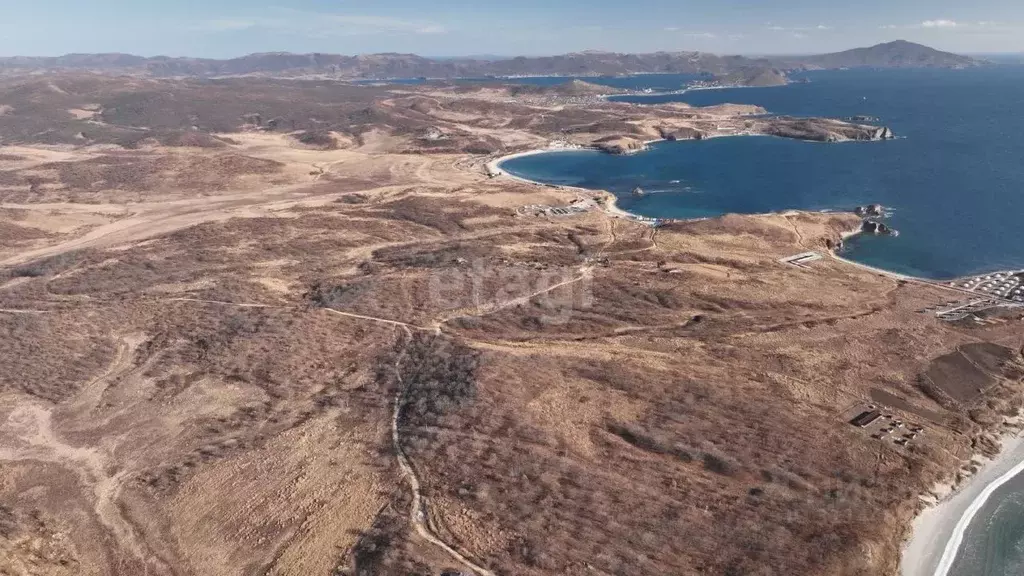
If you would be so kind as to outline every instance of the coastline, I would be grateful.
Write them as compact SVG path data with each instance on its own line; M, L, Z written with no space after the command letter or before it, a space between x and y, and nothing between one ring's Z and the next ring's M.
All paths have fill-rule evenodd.
M550 147L546 148L536 149L506 155L493 159L486 163L485 171L493 177L506 177L519 182L540 186L546 186L546 184L515 175L502 168L502 164L507 161L519 158L549 153L585 151L602 152L598 149L591 147ZM647 221L652 219L625 210L617 206L618 197L612 192L605 190L599 190L567 185L562 185L558 188L578 191L592 196L604 198L603 211L613 217L643 221ZM643 152L650 144L666 141L664 138L643 141L645 148L634 153Z
M803 82L788 81L783 84L764 86L734 85L709 86L687 87L676 90L647 93L624 92L599 96L603 99L612 102L621 102L610 99L615 98L628 97L649 98L682 95L692 92L733 89L780 88Z
M545 183L514 175L501 167L504 162L518 158L550 153L578 151L586 151L601 152L597 148L587 147L569 148L563 146L528 150L499 157L488 161L484 170L489 174L506 177L519 182L545 187ZM844 257L831 250L829 255L842 263L898 280L924 283L949 289L943 284L943 280L908 275L861 263ZM610 191L585 188L577 186L561 185L560 188L574 190L590 195L604 195L606 199L604 211L614 217L627 218L642 221L648 221L654 219L627 211L617 206L618 197ZM762 134L723 134L705 137L704 139L746 136L751 137L772 137ZM840 238L844 241L862 234L860 228L842 233ZM667 141L663 138L649 140L644 142L645 149L635 152L640 154L649 146L656 143Z
M957 484L952 480L937 485L919 497L928 504L920 509L911 524L908 539L904 541L900 562L900 576L952 576L950 571L959 553L965 534L973 519L996 490L1020 474L1024 473L1024 435L1015 427L1012 432L1003 432L999 454L990 460L974 454L971 461L981 468ZM915 282L950 289L942 280L907 275L858 262L829 251L829 255L842 263L897 280ZM608 197L603 209L611 216L638 219L642 217L619 208L616 204L617 196L610 192L570 186L561 186L590 194L604 194ZM504 161L519 157L574 149L553 148L527 151L498 158L488 165L498 168L501 174L522 182L540 185L544 183L513 175L499 168ZM843 241L862 234L860 228L841 233ZM644 144L658 142L654 140Z
M967 529L978 512L997 489L1024 471L1024 437L1018 431L1003 434L1000 454L992 459L980 461L977 457L974 462L983 462L978 472L962 482L960 486L940 485L933 489L936 501L918 513L911 526L911 533L903 548L900 569L900 576L948 576L957 557Z

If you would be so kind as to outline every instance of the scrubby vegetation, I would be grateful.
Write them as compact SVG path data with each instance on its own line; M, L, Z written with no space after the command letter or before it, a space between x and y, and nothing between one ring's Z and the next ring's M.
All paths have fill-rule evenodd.
M440 425L446 416L473 399L476 393L476 375L480 360L479 353L459 341L438 335L418 333L398 343L396 350L383 357L378 366L378 373L393 387L402 387L404 403L399 422L401 427L413 429Z

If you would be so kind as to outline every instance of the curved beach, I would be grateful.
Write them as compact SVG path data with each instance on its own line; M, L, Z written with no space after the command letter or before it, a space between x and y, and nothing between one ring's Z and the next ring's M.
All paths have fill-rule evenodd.
M493 159L486 164L486 173L496 176L504 176L520 182L541 186L543 183L518 176L507 171L502 168L503 163L513 159L548 153L569 152L594 149L585 148L551 147L551 148L537 149L510 154ZM564 189L576 190L591 195L604 193L606 197L603 207L605 212L615 217L641 220L643 217L619 208L617 204L618 196L608 191L603 191L573 186L559 186ZM662 140L653 140L644 143L648 145Z
M1006 438L1003 443L1003 449L998 457L985 463L978 472L959 489L938 503L922 511L915 519L912 526L913 532L904 549L901 565L901 576L945 576L949 575L966 532L976 514L996 490L1024 470L1024 436L1015 435Z

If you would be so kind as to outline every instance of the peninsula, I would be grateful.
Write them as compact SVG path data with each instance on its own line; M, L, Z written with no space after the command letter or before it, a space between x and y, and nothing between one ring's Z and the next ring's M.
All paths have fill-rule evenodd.
M488 168L512 153L593 147L627 153L657 139L699 139L757 134L829 142L890 139L892 131L871 122L771 116L759 106L631 105L607 101L587 82L530 88L501 82L374 85L265 77L288 74L389 75L397 71L472 70L456 62L398 68L399 56L348 60L264 55L227 63L109 57L6 62L0 85L0 551L0 573L230 576L253 573L364 575L800 574L838 576L897 575L902 545L925 494L981 454L995 454L1004 421L1016 414L1024 376L1018 308L1000 307L992 322L936 316L980 298L967 288L888 274L844 261L832 250L884 210L733 215L661 225L626 217L602 191L527 182ZM620 71L624 57L590 55L594 74ZM531 60L486 64L493 71L538 70ZM638 57L666 72L681 56ZM170 77L192 73L252 76L216 80Z

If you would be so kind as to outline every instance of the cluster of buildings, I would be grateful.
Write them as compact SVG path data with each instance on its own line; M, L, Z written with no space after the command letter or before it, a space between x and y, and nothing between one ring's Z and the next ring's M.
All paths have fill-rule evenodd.
M881 440L892 439L893 443L900 446L907 446L912 441L917 439L925 431L923 426L908 424L891 414L885 413L873 405L851 420L850 424L860 428L867 428L873 425L878 426L872 437Z
M590 198L577 198L571 202L569 206L527 205L517 209L517 213L538 216L554 216L559 217L570 216L584 213L594 209L597 207L596 201Z
M971 278L962 282L959 287L969 290L1009 300L1024 302L1024 286L1022 286L1022 272L1005 272ZM951 285L956 286L956 282Z

